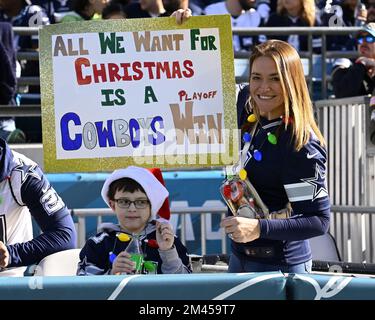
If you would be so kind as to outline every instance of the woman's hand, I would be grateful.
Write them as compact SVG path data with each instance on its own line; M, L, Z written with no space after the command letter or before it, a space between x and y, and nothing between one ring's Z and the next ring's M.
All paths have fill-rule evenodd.
M111 275L119 275L124 273L129 274L133 273L136 265L134 261L130 260L131 256L130 254L124 251L123 251L118 254L112 265Z
M176 23L179 25L188 20L192 15L192 13L190 9L188 8L186 9L179 9L173 12L171 15L172 16L176 18Z
M170 223L162 223L158 221L156 221L156 239L160 250L162 250L162 251L171 249L174 243L174 233L172 227Z
M224 228L229 237L234 241L240 243L245 243L253 241L260 237L260 225L258 219L252 219L241 217L225 217L221 222L220 226Z
M7 248L5 244L1 241L0 242L0 267L3 268L7 267L7 266L9 263L9 253Z

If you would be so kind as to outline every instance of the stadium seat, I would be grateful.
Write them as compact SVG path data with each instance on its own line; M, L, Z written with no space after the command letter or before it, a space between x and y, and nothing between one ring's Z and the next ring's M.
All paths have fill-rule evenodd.
M335 238L328 232L323 235L309 239L311 249L312 253L312 259L322 261L342 261L339 251L336 244Z
M46 257L36 266L34 276L69 276L76 275L79 259L79 254L82 249L71 249L69 250L61 251L50 255Z

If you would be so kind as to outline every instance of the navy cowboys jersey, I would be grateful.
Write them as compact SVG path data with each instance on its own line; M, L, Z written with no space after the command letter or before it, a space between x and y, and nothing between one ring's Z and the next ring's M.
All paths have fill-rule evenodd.
M58 251L74 248L76 240L76 233L73 221L67 208L64 203L50 184L37 164L25 156L9 149L4 140L0 139L0 153L1 157L0 178L0 241L6 244L10 257L8 267L0 272L0 276L22 276L26 268L20 266L27 266L38 262L46 256ZM44 233L33 239L31 215L33 217Z
M117 238L117 234L121 231L120 226L110 223L104 223L102 228L103 232L101 232L95 236L90 238L80 252L80 261L78 266L77 275L99 275L110 274L112 267L112 262L114 261L113 254L116 256L121 252L125 250L129 242L122 242ZM187 254L187 250L176 236L174 240L174 248L164 251L160 251L155 247L156 241L156 233L154 225L148 224L141 237L142 249L145 261L153 261L157 266L157 274L168 273L191 273L189 258ZM143 273L148 273L144 269Z
M292 210L292 217L288 219L282 219L260 220L260 239L244 244L238 244L232 241L232 250L239 256L247 256L251 249L257 247L272 248L274 254L269 257L247 257L257 261L271 264L280 263L291 265L302 263L311 259L311 250L307 239L323 234L328 231L330 218L330 204L326 182L326 164L327 156L325 148L321 146L313 132L308 142L299 152L294 150L294 144L290 125L286 131L280 119L269 120L261 118L261 128L254 138L251 149L248 153L245 163L245 167L249 179L258 192L260 196L271 212L284 209L290 203ZM275 146L267 141L267 133L276 133L279 140ZM262 161L256 161L252 155L255 149L262 151Z

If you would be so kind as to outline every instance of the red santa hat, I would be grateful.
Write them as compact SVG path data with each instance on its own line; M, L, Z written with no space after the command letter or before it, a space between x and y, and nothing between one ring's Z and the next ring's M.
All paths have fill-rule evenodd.
M166 188L165 188L163 179L161 174L160 169L156 168L156 174L152 171L144 168L133 166L129 166L128 168L115 170L113 173L108 176L102 188L101 193L103 199L110 208L109 202L108 191L111 183L122 178L130 178L134 180L140 184L144 190L151 204L151 215L150 220L156 219L158 214L165 219L169 219L170 212L168 215L164 207L166 202L169 194ZM162 207L162 215L160 215L160 210ZM168 201L167 203L169 213ZM155 175L161 175L159 177ZM159 169L159 174L157 171Z
M160 208L157 214L160 217L169 220L170 218L171 212L170 214L170 209L168 197L166 197L164 202ZM158 180L165 188L165 184L160 168L151 168L149 169L148 169Z

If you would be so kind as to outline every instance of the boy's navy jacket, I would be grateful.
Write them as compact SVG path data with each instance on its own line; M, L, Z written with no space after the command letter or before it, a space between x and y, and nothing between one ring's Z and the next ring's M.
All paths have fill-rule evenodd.
M110 223L104 223L103 231L88 240L80 253L80 260L77 275L97 275L110 274L112 267L112 263L111 254L116 256L127 248L129 241L123 242L118 239L117 234L122 232L119 225ZM155 226L149 223L140 238L142 249L145 261L152 261L157 263L157 274L163 273L163 263L157 246ZM167 269L170 269L168 273L190 273L191 271L189 259L186 248L175 235L174 243L178 256L173 256L173 260L163 262L170 264ZM181 259L182 264L177 260ZM173 249L166 251L172 251Z
M68 209L51 185L37 164L23 155L11 150L4 140L0 138L0 241L6 244L10 256L8 267L0 272L0 276L7 275L15 275L22 276L25 268L14 268L38 263L41 259L55 252L74 248L76 241L76 233L74 224ZM44 233L33 239L31 215Z
M247 243L237 243L231 240L232 250L237 256L271 264L281 264L294 265L308 261L312 257L308 239L327 232L330 220L330 204L327 188L325 184L326 170L326 161L327 157L325 148L321 146L315 135L311 133L310 141L298 151L294 151L294 143L290 125L286 131L281 119L268 120L261 117L260 123L262 127L252 140L253 149L248 152L245 165L249 180L253 185L268 208L270 212L282 210L290 203L292 210L292 217L288 219L260 219L260 239ZM237 100L238 124L239 128L246 121L248 114L244 107L249 95L249 85L240 87ZM275 132L279 132L277 145L273 145L267 141L267 134ZM263 156L261 161L257 161L251 156L254 149L260 150ZM253 252L260 252L262 248L270 252L270 256L248 256Z

